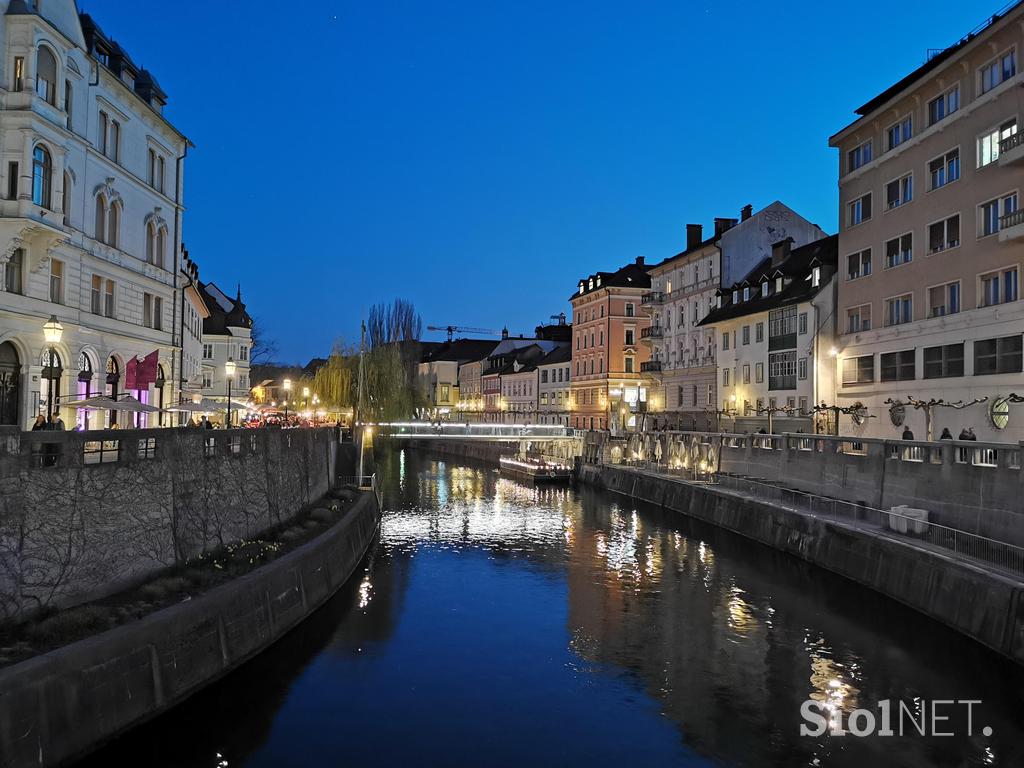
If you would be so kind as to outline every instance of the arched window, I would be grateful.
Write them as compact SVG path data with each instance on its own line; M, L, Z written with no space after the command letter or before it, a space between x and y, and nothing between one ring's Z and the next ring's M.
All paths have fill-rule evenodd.
M55 105L55 100L57 77L57 65L55 57L47 47L40 47L37 56L36 85L36 91L38 95L49 103Z
M95 239L101 242L105 242L106 216L106 199L104 195L100 194L96 198L95 233Z
M35 204L50 210L52 198L52 162L49 152L41 145L37 145L33 152L32 199Z
M146 261L151 264L155 263L155 247L156 233L155 235L156 226L152 222L147 225L146 252Z
M106 236L106 240L107 244L114 247L118 247L119 237L119 231L120 209L118 202L112 202L108 209Z
M165 227L158 227L156 235L156 247L154 264L163 269L165 264L166 244L166 233L167 231Z

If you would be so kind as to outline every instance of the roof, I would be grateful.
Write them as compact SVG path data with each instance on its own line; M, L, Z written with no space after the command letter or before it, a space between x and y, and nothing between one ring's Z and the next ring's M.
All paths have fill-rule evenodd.
M715 245L721 238L722 232L719 232L703 240L694 246L664 259L660 262L650 267L652 270L669 263L675 260L695 253L711 245Z
M224 335L231 335L230 328L252 328L252 319L241 299L240 286L235 299L231 299L213 283L204 283L200 281L197 285L205 303L210 311L210 316L203 319L203 334Z
M838 263L838 235L833 235L792 250L788 258L773 267L771 257L766 257L739 282L721 290L722 306L712 310L698 325L702 326L711 325L730 319L760 313L810 300L822 290L827 281L814 288L808 278L812 268L817 265L835 268ZM762 284L779 276L792 278L781 292L762 294ZM751 299L733 304L730 293L744 287L751 287Z
M425 363L444 361L463 363L481 360L489 356L500 343L496 340L458 339L448 342L443 342L438 346L427 350L420 360Z
M598 272L580 280L577 285L577 290L569 297L570 301L598 290L610 287L650 288L651 282L648 272L651 267L644 265L644 257L637 257L637 259L614 272ZM590 288L590 281L594 281L594 286ZM579 291L582 284L583 292Z
M572 349L570 344L566 344L558 347L550 352L537 362L537 367L541 366L566 363L571 361Z
M931 56L926 62L903 78L854 111L863 118L873 112L944 64L957 53L976 40L985 31L1004 19L1024 2L1024 0L1013 0L965 36L952 45Z
M302 375L306 377L314 377L319 370L325 366L328 362L328 358L313 358L302 368Z

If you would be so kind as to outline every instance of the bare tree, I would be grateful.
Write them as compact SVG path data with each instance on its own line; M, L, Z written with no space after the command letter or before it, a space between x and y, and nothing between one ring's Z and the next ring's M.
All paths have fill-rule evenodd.
M373 305L370 310L367 325L368 340L370 349L375 349L386 344L405 342L418 341L422 333L422 320L411 302L403 299L395 299L390 305L383 303Z
M270 363L277 354L278 348L276 340L267 337L263 331L263 327L256 317L252 316L251 335L250 364L255 365Z

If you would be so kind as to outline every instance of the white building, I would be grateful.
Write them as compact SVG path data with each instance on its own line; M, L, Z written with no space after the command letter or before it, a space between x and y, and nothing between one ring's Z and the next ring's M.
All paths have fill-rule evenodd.
M714 331L718 346L719 426L731 431L750 432L772 427L775 432L804 430L813 431L812 408L823 401L829 406L835 402L835 362L832 354L835 341L837 237L832 236L793 250L790 238L776 244L770 257L764 259L741 280L720 290L719 305L702 322L700 327ZM818 420L820 431L835 432L827 426L827 413Z
M214 284L199 282L199 291L210 314L202 321L202 392L205 398L226 404L228 399L228 379L226 366L229 360L235 365L235 372L230 383L232 405L232 423L238 423L237 414L241 413L241 405L248 399L250 386L250 355L252 343L252 321L241 298L240 287L234 299L230 298Z
M777 201L754 213L750 205L743 207L740 219L715 218L713 235L704 239L702 225L687 224L686 250L650 268L651 291L643 297L643 306L652 319L651 328L642 341L651 345L651 358L641 368L659 382L663 407L654 416L654 423L690 429L713 428L718 397L716 339L700 323L716 305L718 289L742 279L757 264L770 256L774 243L789 237L798 246L824 238L826 233L781 202Z
M182 249L181 260L182 294L180 298L181 304L181 311L180 390L181 399L191 400L203 393L202 359L203 351L203 323L211 314L201 292L197 265L189 257L187 250Z
M515 359L501 374L501 384L502 400L505 406L504 423L519 424L535 423L538 397L538 373L536 361L540 359L539 349L533 354L535 349L531 347L521 351L523 360Z
M0 83L4 93L0 110L0 269L3 273L0 301L0 423L27 426L50 402L50 376L57 402L97 393L122 393L129 360L158 353L156 380L131 393L158 406L171 404L176 377L176 281L182 210L182 167L189 141L162 116L166 97L151 74L140 68L84 14L78 14L73 0L0 0ZM116 414L90 414L61 409L65 423L97 428L116 419ZM51 366L41 327L53 315L64 328Z
M571 344L564 344L547 354L537 363L538 377L537 417L540 424L562 424L569 427L571 413L570 384L572 349Z

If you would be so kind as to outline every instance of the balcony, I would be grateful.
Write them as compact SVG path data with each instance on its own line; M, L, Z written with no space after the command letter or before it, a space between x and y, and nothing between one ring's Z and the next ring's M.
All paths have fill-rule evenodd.
M1018 210L1000 218L999 241L1003 242L1016 241L1024 239L1024 209L1018 209Z
M664 336L664 330L662 327L654 325L641 329L640 334L641 341L651 341L655 339L662 339Z
M659 305L663 303L665 299L665 294L659 291L652 291L642 295L641 300L641 304L645 306L650 305Z
M1001 167L1024 161L1024 133L1019 132L1000 141L1000 154L998 162Z
M663 370L663 362L660 360L650 360L652 361L641 362L640 369L641 373L660 372Z

